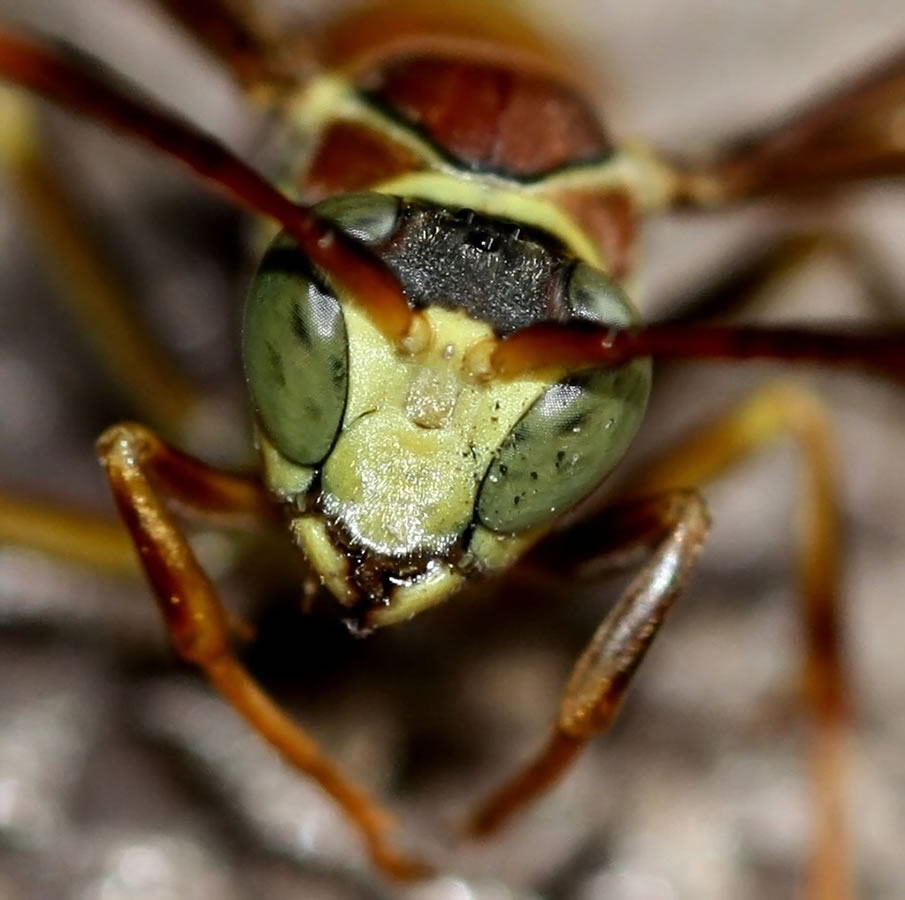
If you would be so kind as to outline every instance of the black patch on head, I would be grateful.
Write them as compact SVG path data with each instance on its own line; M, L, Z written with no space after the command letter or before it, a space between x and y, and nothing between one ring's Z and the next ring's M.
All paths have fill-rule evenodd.
M566 291L575 257L558 239L544 231L507 220L481 215L468 208L451 208L418 201L402 201L394 234L374 249L398 277L409 301L416 307L439 306L448 309L465 311L471 318L488 323L502 336L538 322L568 322L573 318Z
M500 236L492 231L484 228L475 228L465 234L463 238L463 243L468 246L483 252L492 252L499 246Z

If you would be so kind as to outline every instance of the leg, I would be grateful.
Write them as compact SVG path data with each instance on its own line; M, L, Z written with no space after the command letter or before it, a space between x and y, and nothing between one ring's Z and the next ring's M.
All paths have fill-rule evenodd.
M850 717L837 594L839 575L838 529L834 495L835 469L828 427L819 402L804 389L778 383L756 393L744 405L670 452L635 479L627 493L628 503L545 540L533 554L538 563L555 563L559 571L578 570L593 563L624 562L642 551L657 547L655 555L600 628L575 667L553 737L541 755L483 804L468 826L473 834L491 832L563 773L593 731L607 727L629 679L680 587L706 529L702 511L688 491L711 481L736 462L781 436L794 436L807 466L799 554L806 646L805 685L814 724L814 786L818 829L809 878L810 896L818 900L837 900L849 896L848 846L843 811L846 740ZM625 609L640 589L650 591L658 584L662 594L652 608ZM623 622L626 615L637 615L646 642L637 641ZM607 673L615 667L624 680L614 685ZM664 500L635 500L629 498L651 495ZM682 571L669 568L681 559ZM676 544L684 533L686 544ZM676 584L666 576L677 574Z
M593 734L605 732L611 724L635 672L651 644L665 616L681 592L706 535L709 523L704 503L695 492L676 491L610 510L577 538L593 536L598 552L601 544L618 556L638 549L654 549L653 557L636 577L594 635L573 669L551 738L538 757L484 801L466 826L471 835L486 835L498 829L509 817L559 778ZM575 547L573 540L563 540L563 546Z
M278 36L272 24L265 21L258 8L259 4L231 0L155 0L160 6L228 69L239 84L251 93L262 94L267 98L300 86L316 65L311 49L302 42L298 34L292 34L289 41Z
M900 324L905 314L905 294L899 284L887 277L869 250L857 239L846 234L832 231L786 233L771 237L752 247L747 247L737 256L715 270L703 284L695 285L693 289L671 297L664 303L670 323L693 323L745 313L752 309L777 286L816 259L827 256L840 261L851 269L863 288L864 299L879 321Z
M137 575L138 569L135 548L119 524L102 517L63 509L8 495L0 495L0 544L10 543L29 547L71 562L89 566L114 574Z
M257 481L219 472L171 449L139 425L119 425L108 430L98 441L98 453L107 473L120 514L135 543L176 651L184 659L199 666L211 682L262 737L293 766L316 780L343 808L359 831L375 864L390 878L412 878L428 873L425 865L394 850L388 841L389 817L363 792L345 779L301 728L289 720L264 692L234 655L229 645L226 616L210 580L201 569L161 498L166 495L188 514L234 524L271 522L276 511Z
M634 494L679 487L692 487L711 481L737 461L778 438L791 435L799 447L805 466L798 555L805 644L804 687L814 729L811 749L816 831L809 877L809 896L818 900L835 900L850 896L849 845L844 815L847 744L851 715L838 588L840 577L839 523L835 497L836 467L829 427L820 401L802 388L780 382L757 392L742 406L655 462L632 483L629 491Z
M151 342L134 305L111 268L104 264L46 153L29 99L17 91L3 87L0 91L0 164L9 171L26 223L32 230L52 263L47 267L61 287L61 294L105 368L139 411L172 436L184 436L202 403L198 392L158 347Z
M885 63L854 82L851 86L835 91L778 125L746 138L716 157L710 164L699 167L678 167L674 202L678 205L708 207L724 205L758 196L837 187L857 180L905 175L905 146L901 138L901 111L905 96L905 51L900 51Z

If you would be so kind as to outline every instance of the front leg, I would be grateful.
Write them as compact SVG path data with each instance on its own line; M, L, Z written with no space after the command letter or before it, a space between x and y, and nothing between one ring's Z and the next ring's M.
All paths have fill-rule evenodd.
M606 556L618 556L652 548L653 555L594 634L576 664L566 688L552 736L537 758L487 799L470 820L466 830L473 835L491 834L511 816L559 778L593 734L609 729L634 674L650 646L665 617L682 590L707 533L709 521L705 504L695 491L676 491L614 508L595 521L593 529L581 531L599 547L607 548ZM576 552L575 535L570 536L572 551Z
M804 685L813 725L812 760L815 812L814 848L807 878L808 896L814 900L840 900L851 897L850 842L845 815L847 747L851 722L850 697L839 594L841 576L835 454L830 426L821 401L804 388L780 381L760 389L739 406L668 451L632 480L627 497L654 497L624 504L545 540L534 554L538 561L566 572L613 562L623 564L642 551L655 551L652 559L601 626L577 664L567 689L553 738L538 758L483 805L469 825L474 834L491 832L560 776L593 732L608 728L632 675L682 585L706 531L706 513L695 492L738 462L783 438L793 438L804 463L797 552L805 648Z
M774 126L745 137L716 156L709 164L676 168L674 204L695 207L718 207L762 196L782 196L804 191L818 192L845 186L858 181L901 177L905 172L905 144L901 136L902 109L905 104L905 50L901 49L890 58L849 85L832 92Z
M161 498L166 497L188 515L227 524L247 526L275 521L276 509L258 480L220 472L167 446L143 426L127 424L111 427L98 440L98 454L108 476L120 514L134 542L176 651L183 659L200 667L213 685L263 738L297 769L314 779L341 807L359 831L376 866L388 877L400 879L419 877L430 871L424 863L394 850L388 839L392 819L364 792L345 778L303 729L289 719L269 697L233 653L229 640L228 619L211 581L199 565L189 544Z
M154 0L157 4L199 44L215 57L243 88L267 101L299 88L316 67L317 63L309 43L296 30L282 36L259 3L245 1L239 3L228 0Z

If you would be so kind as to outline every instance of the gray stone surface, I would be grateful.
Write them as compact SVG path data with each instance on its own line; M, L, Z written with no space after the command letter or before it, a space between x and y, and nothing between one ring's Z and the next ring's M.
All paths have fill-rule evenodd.
M445 837L474 797L537 744L552 715L571 659L615 592L614 584L565 604L567 592L464 601L364 642L292 615L294 595L263 596L252 571L229 579L229 596L261 621L262 648L251 661L338 758L401 813L412 839L445 861L445 877L404 893L413 900L762 898L798 896L811 828L804 731L797 714L798 638L791 539L798 460L785 444L743 465L708 491L716 525L688 597L647 662L615 734L594 744L567 780L500 839L481 846L455 846ZM353 837L315 789L287 774L195 677L172 661L144 588L62 566L23 550L0 547L0 897L27 900L366 898L400 896L373 879ZM648 0L536 3L539 16L593 69L616 135L644 135L685 153L786 111L798 100L905 43L905 6L895 0L797 0L781 3ZM858 713L850 794L860 898L899 898L905 888L900 836L905 832L905 605L905 492L902 393L868 379L798 373L828 399L838 433L846 540L846 618ZM47 120L62 169L160 335L189 368L223 397L238 389L235 337L241 279L236 251L242 228L234 215L165 164L56 113ZM133 412L109 387L62 310L50 272L17 220L7 183L0 183L0 485L99 509L108 503L91 445L104 424ZM264 127L249 118L225 78L139 0L0 0L0 18L24 21L86 48L256 159L266 160ZM759 234L814 224L815 215L762 207L700 220L657 221L646 233L642 304L649 312ZM634 462L776 373L769 367L686 367L662 380ZM839 263L824 259L798 275L757 313L764 321L871 317L855 277ZM900 185L853 192L839 207L836 222L867 241L891 284L905 284L905 195Z

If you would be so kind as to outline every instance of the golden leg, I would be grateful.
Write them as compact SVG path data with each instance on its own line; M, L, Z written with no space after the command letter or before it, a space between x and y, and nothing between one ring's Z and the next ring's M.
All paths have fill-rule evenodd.
M850 850L845 820L845 780L851 711L838 590L841 576L838 515L836 497L836 464L830 430L821 401L801 386L780 382L760 389L735 410L670 451L632 482L629 492L635 496L670 489L699 487L723 473L728 467L780 438L793 437L804 462L797 552L806 645L804 682L814 727L811 753L815 802L816 830L809 879L809 896L816 900L839 900L851 896Z
M860 180L899 177L905 172L905 150L898 135L898 124L905 95L905 51L899 50L866 75L816 101L793 116L735 143L708 165L678 171L675 203L696 206L721 206L758 196L830 189Z
M551 738L538 757L484 801L466 826L471 835L490 834L562 775L592 735L606 731L614 719L632 679L672 605L681 592L708 531L706 505L694 491L675 491L609 510L591 524L577 526L583 534L595 534L606 552L617 545L619 554L632 550L653 548L653 556L628 587L614 608L600 625L575 666L563 697L560 713ZM557 535L557 540L570 541L566 535Z
M680 589L706 532L706 514L695 491L746 457L782 437L794 437L805 462L798 556L806 637L805 685L814 723L812 747L816 825L813 856L808 877L809 895L814 900L841 900L851 896L849 846L844 813L845 776L850 707L838 597L839 571L838 524L835 495L836 471L830 431L820 401L802 387L779 382L759 390L735 410L668 451L633 481L626 493L627 501L544 541L533 554L534 563L554 565L559 573L612 563L623 564L645 551L654 555L598 630L573 672L553 736L538 757L484 802L467 827L471 834L490 833L552 783L567 769L590 736L608 728L630 679Z
M268 102L278 98L280 94L298 90L317 65L309 42L299 32L279 33L274 23L266 21L259 3L249 3L245 0L154 0L158 5L202 46L215 57L252 96Z
M0 165L8 169L24 218L49 258L48 271L52 272L61 289L61 293L99 360L103 363L114 384L120 386L136 409L173 437L187 434L192 418L201 407L201 397L189 380L181 374L163 351L149 340L147 331L127 293L92 242L79 215L47 158L29 98L18 90L4 87L0 89Z
M134 546L120 524L96 515L67 510L7 495L0 495L0 544L10 543L29 547L74 563L85 565L115 574L137 575L139 570Z
M404 880L428 874L429 866L394 849L388 837L392 820L371 797L344 777L300 726L290 720L261 688L235 656L229 644L228 619L215 590L163 502L164 495L192 515L235 523L272 522L275 511L265 491L255 480L221 472L167 447L149 431L138 425L119 425L108 430L98 441L98 453L105 468L123 521L134 541L176 651L184 659L200 667L211 682L257 732L277 750L289 764L317 781L336 801L358 829L376 866L388 877Z

